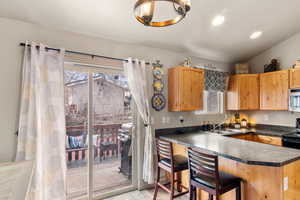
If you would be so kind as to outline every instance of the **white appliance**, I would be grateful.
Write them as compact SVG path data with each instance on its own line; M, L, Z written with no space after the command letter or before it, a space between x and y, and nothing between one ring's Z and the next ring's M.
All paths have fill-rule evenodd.
M296 112L300 112L300 89L291 89L289 92L289 111Z

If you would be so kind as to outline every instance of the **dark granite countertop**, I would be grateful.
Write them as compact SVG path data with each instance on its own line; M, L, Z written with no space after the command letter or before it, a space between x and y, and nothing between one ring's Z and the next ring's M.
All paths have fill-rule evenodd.
M232 135L249 134L247 133L256 134L270 136L281 137L285 135L295 131L295 128L282 126L267 125L258 124L255 128L251 128L247 129L246 128L236 129L232 132L231 133L223 134L221 135Z
M214 153L220 156L248 164L253 165L257 165L272 166L279 167L300 159L300 150L276 146L254 142L245 140L241 140L229 137L224 136L219 134L208 132L198 131L191 131L187 133L175 133L161 134L160 137L171 142L176 143L190 147L197 148L209 151Z

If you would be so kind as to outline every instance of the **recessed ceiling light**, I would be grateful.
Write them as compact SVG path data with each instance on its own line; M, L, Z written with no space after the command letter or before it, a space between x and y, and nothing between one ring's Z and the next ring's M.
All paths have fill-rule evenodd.
M250 36L250 39L255 39L259 38L262 34L262 31L257 31L253 32Z
M225 20L225 17L220 15L215 17L214 18L212 22L213 27L214 26L218 26L223 24Z

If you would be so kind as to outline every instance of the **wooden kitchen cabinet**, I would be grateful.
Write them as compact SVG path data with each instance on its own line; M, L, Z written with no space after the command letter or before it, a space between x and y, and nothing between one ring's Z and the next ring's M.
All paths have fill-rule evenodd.
M294 68L296 69L292 69L289 71L290 75L290 88L293 89L299 89L300 87L300 68Z
M259 108L259 75L257 74L242 74L240 75L235 75L230 77L229 81L229 85L227 95L227 110L258 110Z
M252 134L239 134L241 135L236 135L230 136L237 139L241 139L251 141L253 141L252 135L253 136Z
M249 133L250 134L243 134L230 136L237 139L241 139L250 141L273 145L282 146L282 141L281 137L269 136L257 134L253 134Z
M254 138L253 142L254 141L266 144L270 144L280 146L282 146L282 138L280 137L271 136L261 135L257 134L259 135L253 135L253 140Z
M199 110L203 109L203 101L204 79L204 71L201 69L196 69L188 67L183 67L179 66L179 67L170 68L168 71L168 103L169 111L188 111Z
M281 71L279 71L267 73L260 74L260 109L263 110L288 110L288 100L289 78L289 71L285 70Z

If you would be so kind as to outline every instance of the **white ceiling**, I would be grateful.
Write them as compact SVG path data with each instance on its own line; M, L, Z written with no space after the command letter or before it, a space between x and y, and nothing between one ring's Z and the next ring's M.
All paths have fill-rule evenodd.
M102 37L136 44L168 49L175 51L186 52L192 55L220 61L232 62L246 59L262 51L300 31L300 0L191 0L192 8L190 12L184 20L178 24L172 26L161 28L145 27L137 22L133 15L133 6L136 0L11 0L7 1L3 0L0 3L0 16L43 25L55 28L97 37ZM225 23L219 27L212 27L211 24L213 17L220 14L225 16ZM263 30L263 35L258 40L250 40L249 36L254 30Z

